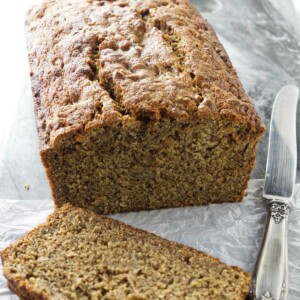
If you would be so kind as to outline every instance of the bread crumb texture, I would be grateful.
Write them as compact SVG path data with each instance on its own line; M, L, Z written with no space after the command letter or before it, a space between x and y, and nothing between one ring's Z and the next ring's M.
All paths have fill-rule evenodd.
M46 223L38 227L14 244L5 249L1 254L4 266L4 272L11 289L23 299L87 299L204 299L245 299L250 281L249 274L236 267L230 267L204 253L177 243L168 241L147 232L133 228L118 221L100 216L88 211L66 205L51 215Z

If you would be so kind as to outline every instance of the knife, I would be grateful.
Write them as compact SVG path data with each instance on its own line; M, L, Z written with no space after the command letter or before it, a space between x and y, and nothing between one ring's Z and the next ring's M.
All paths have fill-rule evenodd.
M297 163L296 122L296 110L299 93L299 89L294 86L284 86L277 94L273 107L270 125L270 132L267 162L263 196L268 202L267 218L263 240L252 276L252 282L250 288L250 298L262 300L284 300L287 298L288 286L288 256L287 243L288 221L295 182Z

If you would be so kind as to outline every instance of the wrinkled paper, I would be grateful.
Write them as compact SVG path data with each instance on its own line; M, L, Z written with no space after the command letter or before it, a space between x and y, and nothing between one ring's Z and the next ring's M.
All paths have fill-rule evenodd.
M263 180L250 180L247 195L241 203L215 204L206 206L169 209L117 214L112 217L134 226L152 232L167 239L176 241L206 252L210 255L217 257L227 264L238 266L249 272L253 270L263 233L266 214L266 201L262 197ZM34 201L6 200L0 200L0 251L39 224L45 221L47 216L53 211L53 202L49 200ZM300 299L300 254L300 185L297 185L289 223L288 241L289 253L289 291L288 300ZM12 295L6 286L6 282L0 266L0 300L14 300L19 298Z

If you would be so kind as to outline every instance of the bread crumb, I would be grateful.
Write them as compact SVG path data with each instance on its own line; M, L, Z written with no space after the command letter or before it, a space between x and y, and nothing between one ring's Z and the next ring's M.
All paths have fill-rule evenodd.
M153 299L246 299L251 279L249 274L238 268L228 266L216 259L201 252L178 243L169 241L148 232L136 229L121 222L69 205L65 205L54 212L48 219L45 224L39 226L13 245L5 249L1 254L4 264L4 271L9 283L21 299L33 299L36 294L43 290L43 299L126 299L130 300ZM30 279L25 278L30 274ZM97 269L94 268L97 263Z
M28 183L25 183L24 186L25 189L28 190L30 189L30 187Z

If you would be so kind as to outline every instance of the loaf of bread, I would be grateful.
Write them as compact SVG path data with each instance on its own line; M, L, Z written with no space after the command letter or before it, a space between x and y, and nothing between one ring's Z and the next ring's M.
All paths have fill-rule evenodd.
M243 197L255 159L255 148L265 128L247 96L227 55L211 27L187 0L119 0L113 1L89 0L50 0L32 9L27 16L26 26L32 87L40 145L41 158L47 173L56 205L61 206L66 202L101 213L163 208L240 201Z
M68 299L88 300L105 299L126 299L130 300L155 299L209 299L216 300L245 299L248 292L250 280L249 274L236 267L230 267L204 253L177 243L168 241L150 233L134 228L112 219L106 218L89 211L73 207L67 204L48 217L47 222L36 228L24 237L4 250L1 254L4 268L4 273L8 281L10 289L23 299L63 300Z

